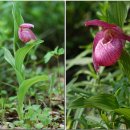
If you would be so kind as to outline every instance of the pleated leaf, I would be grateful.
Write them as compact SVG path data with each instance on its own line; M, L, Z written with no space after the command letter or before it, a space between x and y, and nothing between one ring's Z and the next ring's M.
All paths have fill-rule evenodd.
M130 121L130 108L117 108L119 109L115 109L114 111L119 114L123 115L126 119Z
M82 97L77 99L72 102L71 102L69 107L72 108L86 108L93 107L108 111L109 109L109 111L119 108L119 105L116 98L112 95L110 94L98 94L100 95L89 97L91 98L84 98Z
M123 27L125 20L126 19L128 10L127 7L126 3L123 1L111 1L110 0L109 5L106 15L107 15L107 21L110 23L114 23L119 26L122 27Z
M122 69L124 73L124 75L125 73L130 82L130 56L126 50L123 50L121 57L119 61L120 66Z

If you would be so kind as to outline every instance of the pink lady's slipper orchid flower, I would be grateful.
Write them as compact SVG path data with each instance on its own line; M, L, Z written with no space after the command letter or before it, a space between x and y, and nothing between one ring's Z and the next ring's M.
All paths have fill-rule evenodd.
M36 36L35 35L30 28L34 28L34 25L33 24L25 23L23 24L21 24L19 28L18 33L20 40L25 43L29 42L31 40L36 40Z
M93 48L93 62L95 70L98 71L100 65L101 66L110 66L114 64L120 57L126 40L130 41L130 36L125 35L122 30L118 26L114 24L110 24L103 21L97 20L90 20L85 23L86 26L92 25L97 26L101 26L102 28L102 30L97 33L94 39Z

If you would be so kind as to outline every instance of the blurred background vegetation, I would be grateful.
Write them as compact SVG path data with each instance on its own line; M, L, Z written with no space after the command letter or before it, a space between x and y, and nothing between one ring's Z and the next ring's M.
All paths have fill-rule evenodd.
M59 117L50 120L54 120L54 125L51 121L51 127L59 127L60 124L63 123L64 109L64 55L59 57L59 67L57 67L57 60L54 56L46 65L44 58L47 52L52 51L58 46L61 48L64 48L64 2L62 1L20 1L15 3L18 5L25 23L29 23L34 24L34 28L32 29L36 36L41 39L45 41L39 46L34 48L29 54L26 58L25 62L26 70L26 77L29 78L39 74L45 74L50 76L50 84L36 84L34 88L31 88L27 96L27 103L30 99L34 104L41 105L41 107L48 107L52 108L52 110L60 112ZM7 121L11 122L15 119L15 115L17 119L17 116L15 110L17 104L16 95L18 83L17 83L15 74L13 70L9 64L5 61L2 49L0 51L0 98L0 121ZM5 47L9 49L13 53L13 44L14 26L13 22L12 9L13 5L12 2L0 1L0 47ZM19 47L25 46L19 39ZM57 74L58 72L60 72L59 79ZM5 107L2 110L3 102ZM8 120L11 116L12 120Z
M99 3L101 3L97 1L95 2L80 2L76 1L78 2L67 2L67 11L66 15L67 19L66 25L67 23L66 34L67 39L66 50L66 55L67 59L69 59L73 58L83 51L87 46L87 45L90 46L92 45L92 40L93 38L90 33L90 29L85 27L85 21L92 19L96 19L98 18L95 12L98 10L99 10ZM71 80L74 73L78 70L79 70L79 66L75 66L71 68L67 72L67 82Z
M92 37L91 37L89 32L86 28L85 25L85 21L92 19L96 19L98 18L95 12L98 10L99 10L99 2L97 1L93 3L94 2L87 1L89 2L67 2L67 34L67 59L69 59L75 56L80 52L83 50L78 47L84 46L92 41Z
M105 129L109 128L112 129L125 129L126 127L122 125L122 121L121 116L114 120L113 115L115 114L107 112L94 108L79 108L75 109L69 108L74 100L76 105L76 100L81 97L88 99L89 98L100 93L112 94L116 97L118 102L121 107L125 106L130 107L130 99L129 95L130 91L129 86L130 84L127 77L123 74L121 68L120 70L118 62L112 66L108 67L100 67L99 74L96 73L93 67L92 58L92 51L93 41L95 34L99 31L98 27L94 26L90 27L85 27L84 23L89 20L98 19L103 20L107 9L109 4L115 2L103 2L97 1L93 2L87 1L82 2L78 1L72 2L74 1L67 1L67 19L66 23L67 25L66 34L67 38L66 49L67 50L66 54L67 60L66 64L67 72L66 76L67 84L67 129L93 129L91 128L100 129L100 128ZM130 28L129 30L130 22L130 8L128 14L123 27L123 31L128 35L130 35ZM129 53L130 51L130 46L129 42L126 42L126 48ZM130 2L126 2L126 4L129 8ZM105 115L105 117L102 117L102 111ZM77 102L79 105L82 101ZM110 13L115 13L114 11Z

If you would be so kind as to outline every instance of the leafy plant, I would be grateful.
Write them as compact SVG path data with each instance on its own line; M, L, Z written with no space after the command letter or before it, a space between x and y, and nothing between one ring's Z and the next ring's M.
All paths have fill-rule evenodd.
M47 52L47 53L44 57L44 59L45 63L49 62L49 60L53 57L55 57L57 61L57 63L58 73L57 73L59 81L59 86L61 89L60 82L60 77L59 64L59 57L64 54L64 50L65 49L61 48L56 47L54 50L54 51Z
M64 49L63 48L59 48L57 47L53 50L55 51L51 51L47 53L44 57L45 63L49 62L49 60L53 57L57 58L58 59L60 55L63 55L64 53Z
M34 77L29 79L25 79L25 70L24 61L25 57L28 53L33 47L38 45L44 41L41 40L31 41L27 43L26 44L24 47L20 48L15 52L16 45L18 37L18 28L23 21L23 19L18 8L17 8L16 4L13 4L13 9L14 25L14 53L14 57L8 49L4 48L4 56L7 62L12 66L15 71L18 80L19 86L17 95L18 101L18 105L17 110L19 117L20 120L22 120L24 119L23 104L25 96L28 91L29 87L30 87L37 82L42 81L48 81L48 76L45 75L37 76Z

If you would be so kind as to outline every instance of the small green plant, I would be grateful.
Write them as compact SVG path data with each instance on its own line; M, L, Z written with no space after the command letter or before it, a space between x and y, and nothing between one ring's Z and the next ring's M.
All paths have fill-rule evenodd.
M60 77L59 64L59 57L64 54L64 49L62 48L57 47L53 50L55 51L51 51L47 52L47 53L44 57L45 64L46 63L48 63L52 57L55 57L57 62L58 73L57 76L58 74L59 84L59 88L61 88L60 83Z
M44 57L45 64L46 63L48 63L51 58L54 57L58 60L57 63L59 62L59 56L63 55L64 53L64 49L62 48L57 47L53 50L55 51L51 51L47 52L47 53Z
M39 129L42 128L47 128L47 127L52 121L51 113L51 109L49 108L44 108L43 111L40 107L40 105L31 105L33 106L29 105L31 106L26 107L25 111L26 111L24 118L23 126L26 128L33 128L31 127ZM19 123L22 121L16 121L13 123L17 126L21 126Z

